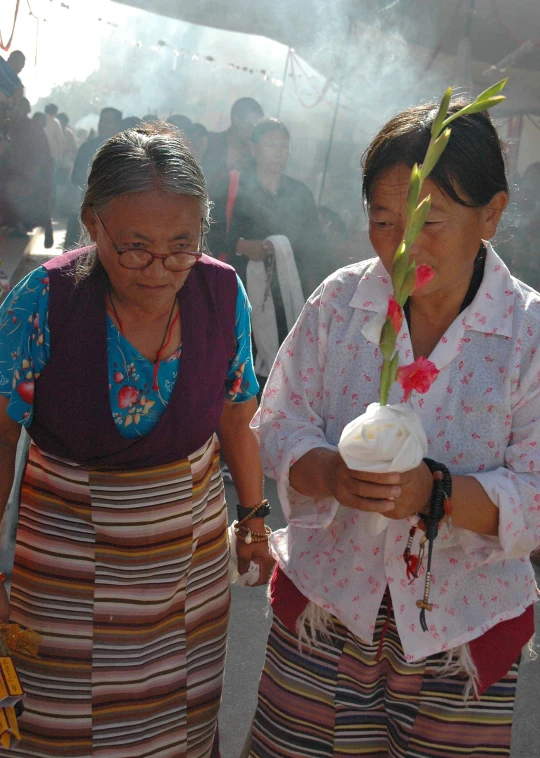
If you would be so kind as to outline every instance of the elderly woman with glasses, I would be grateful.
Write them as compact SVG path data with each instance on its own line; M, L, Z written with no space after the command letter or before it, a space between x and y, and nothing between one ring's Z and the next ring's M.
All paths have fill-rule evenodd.
M81 215L92 245L60 256L34 271L12 291L0 310L0 508L2 513L12 485L16 446L23 425L33 440L22 486L10 602L1 587L0 618L34 629L43 637L38 657L14 656L26 695L24 713L19 721L22 738L13 756L185 756L204 758L212 753L221 692L229 606L227 515L219 463L219 440L234 480L246 529L264 536L262 476L256 443L248 424L256 408L257 385L251 361L249 308L244 290L232 268L203 254L209 203L202 174L179 134L156 125L126 131L106 141L94 158ZM245 571L252 560L260 566L260 583L266 580L271 562L264 538L238 542L239 571Z

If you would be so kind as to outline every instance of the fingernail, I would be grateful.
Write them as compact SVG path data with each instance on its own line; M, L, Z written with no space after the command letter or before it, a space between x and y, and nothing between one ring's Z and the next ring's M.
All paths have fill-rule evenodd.
M394 497L399 497L401 494L401 487L393 487L391 491L391 496Z
M381 511L384 512L388 512L394 510L395 506L394 503L390 502L381 506Z

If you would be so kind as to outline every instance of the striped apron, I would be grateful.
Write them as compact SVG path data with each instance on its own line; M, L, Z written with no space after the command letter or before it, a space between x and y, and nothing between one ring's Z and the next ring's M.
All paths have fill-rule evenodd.
M229 608L227 515L219 463L219 447L214 436L199 451L175 463L134 471L91 470L47 455L32 444L22 488L11 596L12 620L39 632L43 636L38 659L15 655L15 663L26 692L24 713L19 720L22 740L9 755L30 757L109 758L208 758L211 752L221 695Z

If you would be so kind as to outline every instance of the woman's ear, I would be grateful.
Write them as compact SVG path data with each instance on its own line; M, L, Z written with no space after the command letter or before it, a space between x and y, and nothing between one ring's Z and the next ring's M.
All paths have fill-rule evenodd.
M483 213L484 231L481 238L488 240L493 238L497 230L497 227L503 212L508 204L508 194L504 191L500 191L494 195L491 201L482 209Z
M91 208L86 208L83 212L82 217L82 221L88 232L93 242L97 242L97 220L95 214Z

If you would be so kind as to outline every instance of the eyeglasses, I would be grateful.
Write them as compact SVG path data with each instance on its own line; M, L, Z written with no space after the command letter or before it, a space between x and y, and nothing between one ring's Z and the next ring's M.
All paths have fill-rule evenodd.
M118 255L118 261L121 266L127 269L134 270L140 270L150 266L155 258L161 259L164 267L168 270L178 272L189 270L195 265L202 255L201 245L203 237L203 223L201 219L201 225L198 248L196 251L172 253L165 255L157 255L148 250L135 246L128 246L121 248L114 242L106 228L99 214L94 209L94 213L114 249Z

